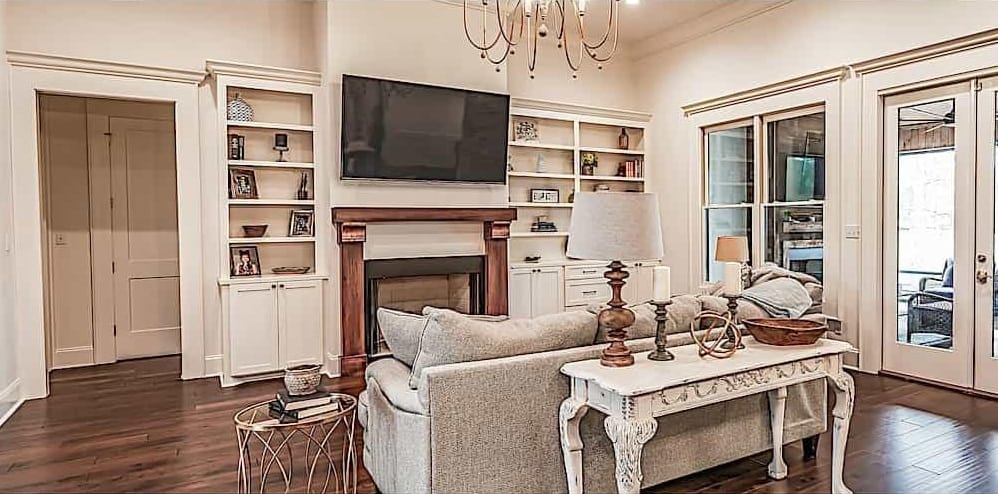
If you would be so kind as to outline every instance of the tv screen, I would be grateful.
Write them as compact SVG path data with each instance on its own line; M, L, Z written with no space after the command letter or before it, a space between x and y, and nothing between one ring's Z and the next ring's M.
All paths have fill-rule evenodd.
M344 75L342 96L341 173L342 178L500 183L505 183L509 109L509 95L498 94L384 80L358 76Z

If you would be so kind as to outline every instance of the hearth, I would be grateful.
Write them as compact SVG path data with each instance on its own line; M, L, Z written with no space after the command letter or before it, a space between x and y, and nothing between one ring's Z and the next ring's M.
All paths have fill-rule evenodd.
M453 256L449 257L432 257L368 260L364 262L365 290L365 348L368 359L388 355L389 351L382 338L376 316L378 306L419 314L425 306L443 307L470 314L482 314L485 306L485 256Z

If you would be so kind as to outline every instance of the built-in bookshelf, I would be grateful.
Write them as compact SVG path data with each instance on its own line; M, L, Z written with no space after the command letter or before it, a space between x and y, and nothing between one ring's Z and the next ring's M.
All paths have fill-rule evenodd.
M514 264L529 256L540 256L545 263L566 263L565 250L571 217L573 196L576 192L598 190L644 192L648 165L645 160L646 130L651 115L638 112L569 105L513 98L511 109L509 144L509 165L507 175L510 206L518 208L518 220L511 225L510 260ZM531 231L539 216L544 216L557 227L557 231ZM598 164L592 169L583 166L583 159L588 160L595 157ZM621 147L620 137L622 129L627 133L627 147ZM551 191L535 198L531 190ZM528 128L517 130L525 122Z
M244 67L235 64L209 65L212 70L217 105L221 160L220 193L222 200L220 232L224 237L219 277L221 284L251 282L254 278L232 276L233 251L255 250L259 257L260 278L289 280L312 279L325 273L321 233L329 222L327 217L328 207L324 207L317 198L317 185L325 181L324 164L317 159L317 133L316 126L318 78L305 73L291 73L270 77L255 77L252 66ZM253 109L251 119L228 112L228 104L237 98ZM242 182L253 180L256 194L241 194L233 190L234 171ZM309 267L309 273L276 275L272 269L280 267ZM250 236L243 226L267 225L263 236ZM300 221L311 214L310 228L295 228L293 221ZM276 149L278 134L287 138L284 153ZM238 146L229 139L239 135Z

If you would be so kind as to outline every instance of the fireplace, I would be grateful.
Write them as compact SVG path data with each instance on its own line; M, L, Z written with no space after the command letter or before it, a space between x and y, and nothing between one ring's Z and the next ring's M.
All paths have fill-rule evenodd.
M389 351L381 335L376 316L378 307L383 307L420 314L424 306L443 307L470 314L483 314L485 302L485 256L455 256L451 257L434 257L369 260L364 261L365 291L365 348L368 359L389 355Z

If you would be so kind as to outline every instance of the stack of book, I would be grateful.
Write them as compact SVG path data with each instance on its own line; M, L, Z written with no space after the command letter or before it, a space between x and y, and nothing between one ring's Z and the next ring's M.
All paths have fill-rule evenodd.
M298 396L292 395L285 389L279 390L276 394L276 399L269 404L269 413L272 418L277 419L282 423L291 423L326 413L335 411L339 409L339 402L326 390L319 388L314 393Z

